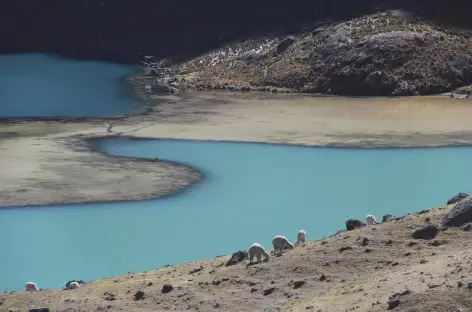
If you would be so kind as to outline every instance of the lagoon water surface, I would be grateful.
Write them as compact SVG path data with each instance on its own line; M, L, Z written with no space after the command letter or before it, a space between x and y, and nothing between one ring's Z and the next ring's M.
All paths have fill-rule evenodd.
M166 264L173 264L202 259L245 249L254 242L259 242L269 249L273 235L282 234L295 241L298 229L306 229L309 239L321 238L344 228L344 221L349 218L363 218L369 212L380 218L384 214L402 215L408 212L441 205L456 192L470 189L472 185L472 148L377 149L312 148L262 144L173 140L132 140L121 138L104 140L100 147L103 152L118 155L166 159L190 165L204 173L206 179L177 196L153 200L115 203L0 209L0 290L22 289L25 282L31 280L46 288L60 288L70 279L90 280L112 275L161 267Z
M124 77L137 73L138 67L102 62L72 60L41 54L16 54L14 55L0 55L0 118L24 118L79 117L114 117L126 114L142 112L144 108L140 105L129 86L125 87Z

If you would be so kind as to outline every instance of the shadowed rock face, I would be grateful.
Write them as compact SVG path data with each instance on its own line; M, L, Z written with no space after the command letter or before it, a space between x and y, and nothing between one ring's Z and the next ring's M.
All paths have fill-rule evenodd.
M443 226L448 227L454 226L456 227L464 225L464 224L472 222L472 197L471 199L467 199L459 202L447 216L443 219L442 224Z
M264 35L270 32L287 33L298 31L308 24L312 26L323 19L339 20L384 9L395 9L402 7L431 18L459 23L463 25L470 24L471 1L411 0L322 0L316 1L294 0L229 1L211 0L196 1L190 0L143 0L138 2L131 0L3 0L0 5L0 51L41 51L60 52L74 56L132 61L144 55L155 55L159 57L181 57L203 52L226 42L258 35Z
M470 195L471 194L460 192L453 197L447 201L447 205L454 204L459 202Z

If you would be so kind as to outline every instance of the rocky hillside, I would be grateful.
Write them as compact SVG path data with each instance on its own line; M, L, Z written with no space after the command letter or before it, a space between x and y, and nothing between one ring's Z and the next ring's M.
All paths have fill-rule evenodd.
M183 84L193 84L202 87L220 87L234 84L239 88L282 89L294 91L347 95L406 95L438 93L471 84L471 52L472 2L464 0L352 0L263 0L257 1L241 0L236 2L216 0L195 1L191 0L142 0L138 2L130 0L4 0L0 5L0 52L20 52L31 51L52 52L74 57L103 59L135 63L148 54L160 59L169 58L180 60L173 68ZM281 48L276 46L287 36Z
M321 311L325 312L354 311L434 311L439 312L472 311L472 260L470 250L472 246L472 225L466 223L472 221L472 199L466 195L459 195L446 206L397 218L391 218L379 225L366 226L349 231L340 232L331 237L296 246L294 250L287 250L280 256L272 256L269 261L250 265L247 260L230 266L224 266L229 257L225 256L199 262L167 267L157 270L114 277L83 284L79 289L67 290L45 290L34 293L12 293L0 295L0 311L7 311L227 311ZM50 310L29 310L35 308L47 308ZM350 221L350 225L361 223Z
M367 15L342 22L333 22L318 25L311 30L284 37L267 37L232 43L191 60L177 63L172 67L180 84L219 89L233 88L274 90L283 89L291 91L343 95L373 95L371 96L434 94L450 91L461 86L472 84L472 32L452 27L446 27L418 18L409 12L401 10L393 10L385 12Z

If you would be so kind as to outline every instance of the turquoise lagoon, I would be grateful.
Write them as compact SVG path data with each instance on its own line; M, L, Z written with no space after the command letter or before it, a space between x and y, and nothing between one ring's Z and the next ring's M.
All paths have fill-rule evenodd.
M176 196L144 201L0 209L0 290L22 290L26 281L36 281L41 288L60 288L70 279L91 280L133 271L139 271L226 254L245 249L256 241L269 248L273 235L282 234L295 241L298 229L306 229L309 239L317 239L343 229L347 218L363 218L369 212L379 217L387 213L398 215L443 204L454 193L472 189L472 147L440 148L380 149L315 148L295 146L243 143L173 140L135 140L117 138L102 140L97 146L102 152L113 155L166 159L190 166L204 173L204 179ZM120 115L136 111L141 107L122 83L122 77L136 72L134 67L106 63L67 60L45 55L0 55L0 117L16 118L33 117L99 117Z
M138 72L138 67L103 62L71 60L43 54L18 54L0 55L0 118L19 118L90 117L113 117L133 113L142 112L144 109L133 95L131 88L124 83L123 78Z
M96 204L0 209L0 289L22 289L25 281L32 280L46 288L62 287L69 279L93 279L201 259L245 249L255 241L269 248L273 235L282 234L294 240L299 229L305 229L310 239L317 239L343 229L345 220L352 217L362 219L368 212L380 217L387 213L398 215L443 204L448 197L461 190L469 190L472 185L472 149L467 147L447 148L377 149L317 148L262 144L177 140L134 140L119 138L101 141L100 150L108 154L172 160L194 167L204 174L204 180L176 196L153 200ZM33 254L36 261L30 261Z

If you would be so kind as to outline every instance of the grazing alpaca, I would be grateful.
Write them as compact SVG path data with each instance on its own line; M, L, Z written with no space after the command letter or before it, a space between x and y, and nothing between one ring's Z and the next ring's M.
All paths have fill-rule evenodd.
M296 242L297 244L301 243L305 243L306 237L306 231L304 230L300 230L297 234L297 242Z
M266 261L270 259L270 257L269 253L266 252L262 245L258 244L259 243L255 243L249 247L248 252L250 263L254 262L253 261L253 258L256 257L258 262L260 262L263 254Z
M290 243L286 237L278 235L279 236L275 236L272 241L274 249L274 252L275 254L282 253L285 247L286 247L293 250L294 246L291 242Z
M37 283L31 282L27 282L25 286L26 291L39 291L39 289L37 285L35 284Z
M68 289L73 289L80 288L80 284L77 282L71 282L68 287Z
M373 225L378 223L375 216L368 214L366 217L367 226L368 225Z

